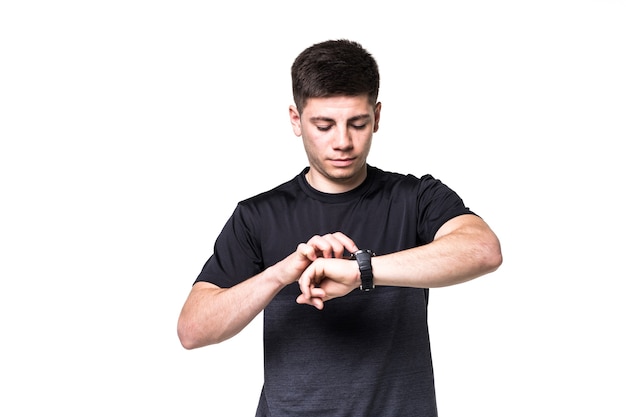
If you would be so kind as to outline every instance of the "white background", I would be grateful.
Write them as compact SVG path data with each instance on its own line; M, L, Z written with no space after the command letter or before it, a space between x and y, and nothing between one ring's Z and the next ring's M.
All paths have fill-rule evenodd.
M349 2L228 2L127 0L123 1L5 1L0 4L0 327L3 339L0 357L1 415L128 416L253 416L262 382L262 352L260 318L229 342L186 352L175 335L177 316L196 275L211 252L213 241L238 200L290 179L306 165L300 141L291 133L287 109L291 102L289 65L300 51L316 41L345 37L359 41L380 61L382 113L381 128L375 136L370 162L382 168L419 175L431 173L459 192L468 206L484 217L501 238L505 263L497 272L466 284L431 291L430 321L440 416L624 416L624 282L623 147L626 136L626 5L616 0Z

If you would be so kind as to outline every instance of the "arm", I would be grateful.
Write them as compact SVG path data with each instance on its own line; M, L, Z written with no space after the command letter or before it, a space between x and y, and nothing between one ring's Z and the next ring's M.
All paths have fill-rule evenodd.
M269 268L261 273L231 288L222 288L207 282L198 282L194 284L183 307L179 317L177 331L180 342L187 350L222 342L238 333L258 315L258 314L284 286L278 277Z
M356 250L356 246L352 240L339 232L323 236L314 236L306 243L299 244L295 252L262 272L230 288L221 288L209 282L198 282L194 284L179 316L177 331L180 342L187 350L221 342L237 334L255 318L269 303L282 288L298 279L306 268L318 257L341 256L346 248L350 252Z
M496 270L502 264L502 257L499 240L486 223L478 216L469 214L456 217L445 223L438 231L432 243L385 256L372 258L372 265L376 284L381 285L402 286L426 288L431 288L455 285L478 277Z
M469 214L456 217L445 223L438 231L433 241L429 244L385 255L371 258L375 285L426 288L442 287L461 283L494 271L502 264L502 257L499 240L486 223L478 216ZM342 296L359 287L360 275L356 262L336 259L318 259L306 269L299 281L302 293L296 301L303 304L310 304L322 309L324 301Z

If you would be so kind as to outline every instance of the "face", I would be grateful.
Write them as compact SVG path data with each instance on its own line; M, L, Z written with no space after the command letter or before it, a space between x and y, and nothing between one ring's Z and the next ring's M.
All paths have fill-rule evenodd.
M293 105L289 110L293 130L297 137L301 135L310 166L307 179L311 185L319 191L331 193L345 192L358 186L366 177L366 163L374 132L378 131L381 103L371 106L366 95L353 97L347 96L308 99L301 115Z

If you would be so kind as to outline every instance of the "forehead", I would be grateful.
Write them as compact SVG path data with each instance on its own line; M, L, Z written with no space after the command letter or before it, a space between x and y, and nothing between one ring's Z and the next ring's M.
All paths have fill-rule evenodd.
M328 118L332 119L343 118L349 118L354 116L373 112L373 108L370 104L367 95L362 95L358 96L345 96L323 97L309 98L306 103L301 116L304 118Z

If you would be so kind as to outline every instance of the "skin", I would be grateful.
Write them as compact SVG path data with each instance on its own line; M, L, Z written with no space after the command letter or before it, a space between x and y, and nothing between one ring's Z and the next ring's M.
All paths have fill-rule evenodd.
M322 310L326 301L343 296L360 286L360 275L357 262L341 259L344 251L352 252L359 250L351 238L340 232L311 238L306 242L300 243L292 254L260 273L231 288L220 288L211 283L199 282L193 286L179 316L178 335L182 345L188 350L221 342L237 334L259 314L283 287L297 281L302 293L295 301ZM294 134L301 138L310 164L307 180L314 188L327 193L346 192L360 185L366 177L367 169L366 162L374 134L379 128L381 104L371 105L365 95L352 97L309 98L301 115L293 105L288 109ZM433 242L427 245L372 258L372 267L376 285L430 288L459 284L496 270L502 262L499 240L486 223L476 215L462 215L448 221L438 231Z
M366 160L369 153L374 133L378 130L380 117L381 104L377 103L373 108L369 103L366 95L354 97L313 98L308 100L301 116L293 105L289 109L291 123L295 136L301 136L310 167L307 177L308 182L317 190L328 193L339 193L351 190L359 185L365 180L367 172Z

